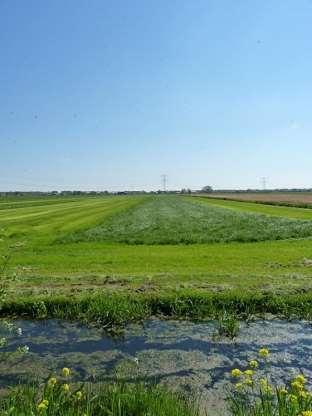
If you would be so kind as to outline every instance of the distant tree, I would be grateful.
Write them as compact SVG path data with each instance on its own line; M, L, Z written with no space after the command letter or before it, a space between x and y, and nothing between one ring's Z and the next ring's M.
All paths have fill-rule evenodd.
M201 192L206 193L211 193L213 192L213 188L211 186L207 185L208 186L204 186L201 190Z
M192 192L190 188L182 188L180 192L182 194L191 194L191 192Z

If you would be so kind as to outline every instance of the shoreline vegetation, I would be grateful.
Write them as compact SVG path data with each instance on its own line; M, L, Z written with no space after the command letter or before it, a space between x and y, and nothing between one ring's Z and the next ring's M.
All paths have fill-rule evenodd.
M67 296L61 295L22 296L4 300L0 312L1 317L21 317L33 319L52 318L65 319L84 322L95 323L107 328L122 327L131 322L144 320L155 316L163 318L194 320L218 319L225 312L236 319L249 319L253 316L264 316L268 314L287 319L312 319L312 292L296 294L264 294L248 293L240 291L214 292L194 292L180 291L176 293L152 295L148 294L133 294L109 293L105 292L92 294Z

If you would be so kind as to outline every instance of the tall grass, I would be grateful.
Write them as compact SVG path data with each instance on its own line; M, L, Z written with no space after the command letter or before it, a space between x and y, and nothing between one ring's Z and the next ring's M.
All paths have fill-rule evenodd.
M0 414L14 416L35 416L39 415L54 416L198 416L195 405L181 396L155 386L146 386L142 384L130 385L118 383L112 384L100 384L96 385L88 384L77 387L72 386L66 382L57 382L53 386L47 382L43 389L35 385L21 386L12 390L11 393L0 403Z
M251 315L270 313L289 319L296 318L312 319L312 293L293 295L277 295L271 294L265 295L242 291L217 293L211 292L182 292L177 293L152 295L138 295L110 294L106 292L93 295L67 296L47 296L21 297L13 299L6 299L1 310L2 316L23 316L33 318L57 318L99 323L104 327L110 328L123 326L130 322L146 319L152 316L167 317L182 319L201 320L208 318L218 319L225 312L232 318L246 319Z

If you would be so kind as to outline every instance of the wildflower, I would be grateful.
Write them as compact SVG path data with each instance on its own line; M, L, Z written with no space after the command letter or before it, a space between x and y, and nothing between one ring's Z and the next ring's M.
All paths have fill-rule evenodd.
M268 384L268 380L264 378L261 378L259 381L262 387L265 386L269 385Z
M243 383L239 382L235 384L235 388L238 390L242 389L243 387Z
M38 404L37 408L39 412L43 412L43 411L47 410L49 404L48 400L44 400Z
M22 334L22 328L17 328L17 332L16 330L17 334L17 335L21 336Z
M69 386L69 385L65 383L65 384L62 385L62 389L65 393L69 392L70 387Z
M310 410L306 411L303 411L301 415L304 416L312 416L312 411Z
M254 373L254 371L250 369L248 369L244 371L244 374L248 377L252 377Z
M62 374L64 377L68 377L70 374L70 369L66 367L65 366L62 370Z
M249 366L254 369L258 368L259 365L257 360L252 360L249 362Z
M278 391L281 395L287 395L288 394L288 390L287 389L283 387L284 388L279 388Z
M300 382L295 380L295 382L294 380L291 384L291 386L294 390L299 391L303 390L304 386L303 388L302 382L301 384Z
M261 348L259 351L259 356L263 358L267 358L269 354L269 350L266 348Z
M77 391L76 394L76 396L77 400L81 400L83 395L81 391Z
M57 379L55 377L51 377L48 381L48 386L52 387L57 383Z
M41 403L39 404L38 404L37 408L39 412L44 411L48 408L47 407L45 404Z
M252 386L253 384L253 380L251 378L247 378L246 380L245 378L244 384L248 386Z
M287 397L289 397L289 401L293 404L296 404L298 401L297 396L293 394L291 394Z
M262 393L271 394L273 393L273 390L269 383L267 379L262 379L264 378L260 379L261 390L264 392Z
M301 390L298 395L299 395L300 398L304 399L308 398L308 393L306 391L302 390Z
M233 369L231 372L232 377L240 377L242 375L242 371L241 370L236 368L237 369Z
M302 384L305 384L306 382L306 377L305 379L304 375L301 374L297 375L294 379L294 381L296 381Z
M139 360L136 356L134 359L134 363L137 365L139 365Z

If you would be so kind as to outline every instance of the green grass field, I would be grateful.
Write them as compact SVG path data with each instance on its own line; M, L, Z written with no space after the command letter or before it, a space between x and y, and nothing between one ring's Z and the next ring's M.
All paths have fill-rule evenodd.
M144 244L151 245L168 244L172 245L179 244L201 244L206 243L249 242L272 240L283 240L293 238L303 238L312 236L312 221L286 218L275 216L269 216L262 213L234 210L208 204L201 200L172 197L151 198L130 210L124 211L108 218L101 224L83 231L69 234L60 241L65 242L98 241L104 241L131 244Z
M309 237L311 233L312 210L245 203L176 196L110 196L106 197L90 197L39 199L34 201L18 200L1 202L0 219L0 248L2 255L10 251L11 257L6 274L9 287L13 296L48 294L76 294L100 290L126 292L162 293L179 290L216 291L232 289L278 293L296 293L309 290L312 286L312 242Z

